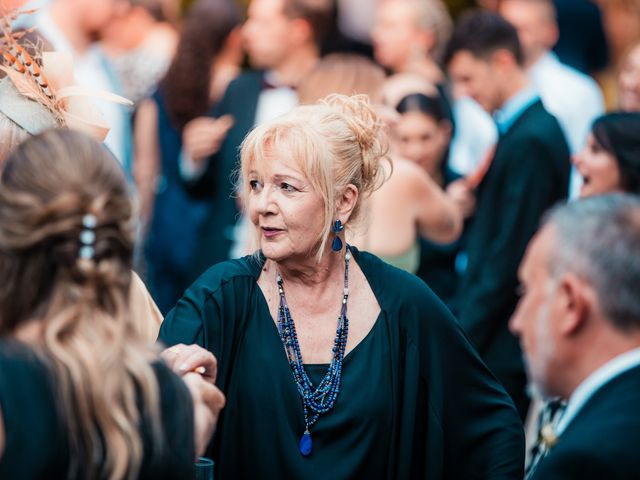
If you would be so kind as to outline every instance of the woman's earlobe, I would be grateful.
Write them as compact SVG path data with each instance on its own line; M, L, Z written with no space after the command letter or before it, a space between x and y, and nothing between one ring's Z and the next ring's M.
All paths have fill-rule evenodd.
M356 186L352 184L350 184L345 187L345 189L336 206L336 213L342 214L342 216L346 216L343 223L346 223L349 219L359 200L359 192Z

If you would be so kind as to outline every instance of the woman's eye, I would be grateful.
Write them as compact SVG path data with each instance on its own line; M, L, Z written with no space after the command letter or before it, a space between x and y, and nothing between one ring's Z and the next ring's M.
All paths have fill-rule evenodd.
M252 180L249 182L250 188L250 189L254 191L257 190L260 186L259 182L256 180Z
M601 145L595 142L593 142L590 147L591 147L591 151L593 154L597 154L603 151Z
M280 186L282 190L283 190L287 192L292 192L297 190L294 187L287 183L283 182Z

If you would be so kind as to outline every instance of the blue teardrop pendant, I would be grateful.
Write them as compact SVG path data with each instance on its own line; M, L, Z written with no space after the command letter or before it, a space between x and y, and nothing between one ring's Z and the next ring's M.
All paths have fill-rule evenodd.
M342 239L341 241L340 237L337 236L333 239L332 244L332 250L336 252L341 251L341 250L343 246Z
M308 430L305 431L301 438L299 442L299 446L300 452L303 456L307 456L311 453L312 449L312 441L311 436Z

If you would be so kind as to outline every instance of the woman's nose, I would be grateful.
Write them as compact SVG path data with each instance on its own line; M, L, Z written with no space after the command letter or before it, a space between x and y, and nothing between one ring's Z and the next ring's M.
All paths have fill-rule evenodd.
M267 185L259 192L258 197L257 205L259 213L263 214L268 213L275 213L277 209L276 204L274 200L274 189L270 186Z
M581 151L577 153L576 153L571 156L571 162L574 166L578 166L580 164L582 155L583 152Z

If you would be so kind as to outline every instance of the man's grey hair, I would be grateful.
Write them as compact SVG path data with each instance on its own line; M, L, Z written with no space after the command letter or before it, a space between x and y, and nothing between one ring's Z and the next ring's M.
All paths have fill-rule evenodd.
M551 224L555 228L556 238L549 266L552 276L557 279L563 274L571 272L589 282L596 292L603 314L619 330L628 331L640 328L640 197L629 194L612 194L586 198L555 207L549 211L543 220L543 224Z

